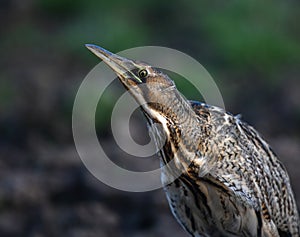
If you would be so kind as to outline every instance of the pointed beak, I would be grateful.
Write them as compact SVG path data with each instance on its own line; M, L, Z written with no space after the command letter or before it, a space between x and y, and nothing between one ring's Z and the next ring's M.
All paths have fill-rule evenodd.
M121 80L124 84L125 81L122 80L130 79L135 80L139 82L141 82L142 81L131 72L131 71L136 68L135 63L131 60L112 53L107 50L96 45L90 44L86 44L85 46L111 68L117 75Z

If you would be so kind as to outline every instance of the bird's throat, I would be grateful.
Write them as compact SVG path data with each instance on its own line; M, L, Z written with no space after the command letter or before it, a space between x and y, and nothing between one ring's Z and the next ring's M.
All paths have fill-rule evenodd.
M201 132L202 122L195 114L188 101L181 100L176 103L173 102L169 107L157 109L151 109L150 114L146 114L151 128L155 123L159 123L160 127L163 131L159 131L156 126L152 131L156 144L159 144L161 149L160 152L162 164L168 164L171 160L176 165L173 168L180 172L188 172L190 164L195 160L199 160L202 156L202 155L198 148L203 136ZM164 136L161 134L164 133Z

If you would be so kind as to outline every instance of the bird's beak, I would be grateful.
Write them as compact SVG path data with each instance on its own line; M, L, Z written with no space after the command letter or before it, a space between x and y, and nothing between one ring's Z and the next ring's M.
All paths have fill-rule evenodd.
M136 68L136 67L135 63L131 60L117 55L112 53L107 50L100 47L96 45L90 44L86 44L85 46L93 53L98 57L103 60L103 62L107 64L117 75L123 83L127 84L126 81L127 79L135 80L140 83L141 82L142 82L138 77L134 75L131 71Z

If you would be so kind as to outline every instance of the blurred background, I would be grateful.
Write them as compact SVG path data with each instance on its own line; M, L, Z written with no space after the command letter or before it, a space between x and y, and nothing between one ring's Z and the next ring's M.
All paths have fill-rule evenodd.
M84 43L95 43L114 52L137 46L154 45L174 48L188 54L198 60L211 73L222 93L227 110L235 114L241 113L245 121L255 126L272 146L288 169L297 200L300 205L300 187L299 181L300 153L300 2L295 0L279 1L189 1L133 0L129 1L65 0L0 0L0 7L0 171L0 236L28 236L32 237L53 236L87 237L126 236L140 237L153 236L187 236L172 216L162 190L143 193L131 193L119 191L102 184L88 172L79 158L74 145L71 127L72 106L77 90L85 75L100 61L84 47ZM124 91L118 83L114 83L101 99L103 104L97 111L96 124L100 142L106 147L106 151L121 165L137 162L133 169L148 168L157 163L157 157L146 158L144 168L139 158L130 158L117 147L111 135L109 114L116 99ZM135 140L146 136L145 122L137 112L131 123L138 128L133 131ZM188 99L200 99L187 83L180 79L176 84Z

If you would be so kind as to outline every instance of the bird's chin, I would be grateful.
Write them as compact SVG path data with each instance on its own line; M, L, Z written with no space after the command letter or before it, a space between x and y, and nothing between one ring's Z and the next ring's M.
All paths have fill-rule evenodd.
M141 83L136 80L131 78L132 77L128 77L128 75L124 74L120 74L122 75L118 75L118 78L123 85L124 85L127 90L130 90L130 87L134 87L140 85Z

